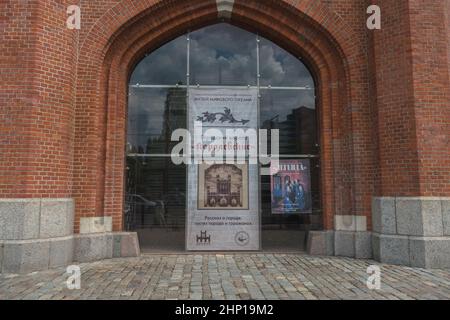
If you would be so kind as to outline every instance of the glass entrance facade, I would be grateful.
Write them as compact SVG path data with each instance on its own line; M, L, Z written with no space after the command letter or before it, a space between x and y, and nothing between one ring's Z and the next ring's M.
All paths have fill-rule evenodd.
M186 201L188 177L186 165L175 165L171 159L171 150L177 143L170 140L174 130L188 127L188 110L187 95L189 88L257 88L259 95L259 129L279 129L279 153L280 163L301 160L308 161L310 182L307 193L299 185L299 180L281 175L275 176L261 176L259 201L261 229L262 249L280 251L303 251L308 231L322 229L322 217L320 193L320 164L314 80L309 71L301 60L268 40L229 24L222 23L196 30L171 41L145 56L136 67L130 78L129 87L127 140L126 153L126 198L124 212L125 229L138 232L142 251L183 251L185 247ZM287 210L294 205L302 206L310 210ZM284 208L281 212L274 209L275 202Z

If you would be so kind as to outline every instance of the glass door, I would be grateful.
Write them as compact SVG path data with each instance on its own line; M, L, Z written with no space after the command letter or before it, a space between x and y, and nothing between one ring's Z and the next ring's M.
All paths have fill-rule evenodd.
M261 176L259 201L263 250L276 251L304 251L306 234L310 230L323 228L320 195L320 164L314 82L310 73L302 61L270 41L232 25L221 23L200 29L174 39L144 57L132 73L129 84L126 183L126 198L124 212L124 229L138 232L142 252L184 251L187 183L186 166L174 164L171 159L171 150L177 143L170 140L174 130L187 127L188 116L187 95L189 88L256 88L259 93L259 128L264 129L279 129L280 163L299 163L308 167L309 184L303 182L303 177L293 175L291 183L283 180L288 174L273 176Z

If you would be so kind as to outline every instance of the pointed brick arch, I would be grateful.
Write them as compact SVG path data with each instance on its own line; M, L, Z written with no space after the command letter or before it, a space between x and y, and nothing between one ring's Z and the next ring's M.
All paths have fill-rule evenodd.
M75 148L74 193L77 208L75 228L78 232L80 217L112 216L114 230L121 230L123 205L126 124L127 84L130 73L143 54L184 33L189 29L193 30L220 21L215 0L185 0L141 1L123 0L103 15L92 27L84 39L80 51L78 71ZM327 6L316 0L278 1L236 0L233 4L233 10L228 22L263 35L303 59L313 72L317 85L317 89L322 155L322 187L325 229L332 229L334 214L346 215L351 214L370 215L370 193L372 189L355 180L354 176L363 173L367 176L373 158L369 151L355 160L352 153L369 143L371 138L367 125L371 118L362 110L367 104L366 89L361 81L365 76L365 54L357 38L339 16L329 10Z

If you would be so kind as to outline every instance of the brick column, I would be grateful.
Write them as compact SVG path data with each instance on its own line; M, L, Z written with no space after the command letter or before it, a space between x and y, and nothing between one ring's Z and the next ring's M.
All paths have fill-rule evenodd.
M78 30L71 30L66 27L67 7L80 1L32 0L26 1L7 1L0 4L0 106L0 254L0 272L13 273L27 272L65 265L72 262L74 258L79 261L89 260L96 252L86 252L82 250L86 239L73 237L74 203L72 196L75 85L78 53ZM121 255L120 248L113 252L114 242L124 235L110 236L103 241L110 244L101 248L103 256Z
M0 249L3 256L3 271L8 272L22 272L64 264L71 259L71 236L73 232L74 205L71 198L73 133L73 104L75 81L76 48L79 31L66 29L67 5L59 1L24 1L4 2L0 7L2 14L2 33L0 45L1 57L0 117L2 125L2 140L0 146Z
M380 5L382 12L382 29L374 32L374 51L375 55L378 120L380 182L379 197L374 198L372 211L374 232L373 243L375 257L383 262L423 267L450 267L450 161L449 135L450 131L450 93L448 52L449 48L448 17L448 0L427 1L411 0L388 0L386 1L373 1Z

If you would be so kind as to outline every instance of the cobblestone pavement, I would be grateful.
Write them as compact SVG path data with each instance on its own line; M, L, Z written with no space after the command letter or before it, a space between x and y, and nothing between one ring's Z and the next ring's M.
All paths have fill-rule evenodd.
M315 257L299 254L218 254L196 255L182 254L178 255L143 255L139 258L117 259L81 264L81 290L69 290L66 285L68 275L65 268L56 269L24 275L0 275L0 300L5 299L445 299L450 299L450 270L428 270L380 264L373 261L334 257ZM375 264L381 267L381 290L369 290L366 285L368 275L367 266Z

